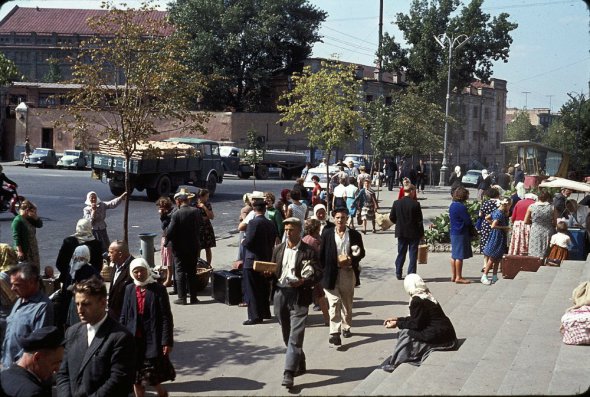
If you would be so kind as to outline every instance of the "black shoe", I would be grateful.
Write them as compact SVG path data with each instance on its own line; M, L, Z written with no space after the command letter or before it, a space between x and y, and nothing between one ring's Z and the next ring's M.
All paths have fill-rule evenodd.
M176 295L178 294L177 290L173 290L167 293L172 296L172 295Z
M173 303L179 305L186 305L187 303L186 299L179 298L179 299L174 300Z
M282 382L282 386L284 386L289 389L293 387L294 383L294 379L293 372L291 371L284 371L283 379Z
M200 302L197 297L193 297L191 298L190 299L190 304L196 304L200 303Z
M330 346L341 346L342 342L339 334L331 334L329 341Z
M243 325L254 325L263 323L263 321L262 319L258 319L252 320L253 319L249 319L245 321L244 320Z
M403 280L403 278L401 274L397 274L397 276L396 274L397 280Z
M342 333L342 337L346 338L350 338L352 335L351 331L348 328L347 330L343 330Z

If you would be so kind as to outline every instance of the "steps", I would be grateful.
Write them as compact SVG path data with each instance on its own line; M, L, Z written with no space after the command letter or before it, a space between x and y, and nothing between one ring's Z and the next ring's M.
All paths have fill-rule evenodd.
M538 272L522 272L513 280L500 279L496 285L486 286L476 283L467 286L444 304L443 308L454 324L459 339L466 339L458 351L450 352L433 352L419 368L404 363L391 374L378 369L351 391L351 395L514 395L571 394L587 390L590 385L590 364L587 347L564 345L559 332L560 320L566 308L570 306L571 291L582 281L590 279L590 262L566 261L560 268L541 267Z

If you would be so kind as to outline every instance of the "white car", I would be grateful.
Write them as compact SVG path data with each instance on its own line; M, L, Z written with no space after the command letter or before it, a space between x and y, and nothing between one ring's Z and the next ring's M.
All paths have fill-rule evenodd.
M478 180L481 175L482 175L482 171L480 170L468 170L464 176L463 176L461 181L464 186L469 187L477 187Z
M87 156L85 152L81 150L65 150L63 155L57 163L57 168L67 168L84 169L87 165Z
M307 175L304 181L304 188L311 190L315 187L315 185L311 178L316 175L320 178L319 183L322 189L326 189L328 180L327 179L327 171L325 166L321 166L313 168L308 170ZM328 170L330 178L339 171L339 167L335 166L329 166ZM344 171L348 173L348 168L345 166Z

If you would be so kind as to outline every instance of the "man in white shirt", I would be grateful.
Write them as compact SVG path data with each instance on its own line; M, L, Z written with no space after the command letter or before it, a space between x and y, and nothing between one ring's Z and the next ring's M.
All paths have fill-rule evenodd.
M66 332L64 357L59 371L57 375L57 395L62 396L102 395L116 397L127 397L131 391L135 375L135 343L134 338L124 327L107 315L107 292L104 283L93 277L75 285L73 292L77 310L81 322L70 327Z
M305 355L302 348L304 337L305 325L308 314L309 306L312 302L312 288L321 276L318 265L316 252L308 245L301 241L301 234L302 224L298 218L291 217L284 220L284 232L287 240L273 249L272 262L277 263L277 269L274 275L275 279L274 310L281 326L283 340L287 349L282 385L288 388L293 387L295 376L305 373L306 369Z

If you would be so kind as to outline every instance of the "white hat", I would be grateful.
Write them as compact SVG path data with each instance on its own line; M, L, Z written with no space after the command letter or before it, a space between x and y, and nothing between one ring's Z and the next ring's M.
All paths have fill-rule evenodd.
M187 190L189 189L182 187L184 188L181 188L179 192L178 192L174 195L174 199L179 199L184 200L188 199L189 200L195 197L195 194L194 194Z
M259 191L253 191L249 196L250 200L259 199L265 200L265 196L263 192Z
M515 169L516 167L520 167L520 165L521 164L518 163L514 164Z

